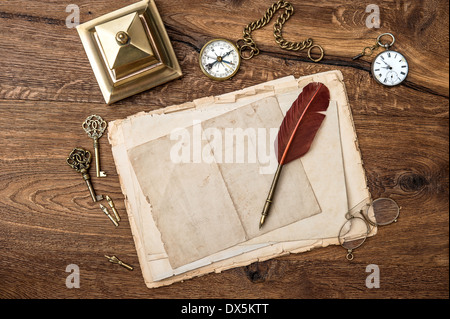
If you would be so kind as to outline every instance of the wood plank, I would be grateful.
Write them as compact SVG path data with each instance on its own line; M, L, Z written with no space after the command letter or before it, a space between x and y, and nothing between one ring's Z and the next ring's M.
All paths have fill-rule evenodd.
M30 7L31 15L17 12L23 6L20 1L8 1L2 10L2 27L6 41L2 51L12 57L11 62L0 67L0 98L88 102L93 103L104 103L76 30L65 27L66 12L64 7L50 3ZM303 39L308 36L313 38L325 48L327 55L321 66L333 69L336 65L352 69L362 69L368 74L373 56L354 62L350 59L365 46L372 45L380 32L390 31L397 36L396 48L407 56L411 65L407 85L425 91L447 96L446 83L448 79L448 62L445 58L445 46L449 37L433 37L432 54L415 44L428 36L431 30L439 29L444 18L428 21L431 17L440 16L445 12L442 1L433 5L415 4L395 12L403 16L383 14L383 28L373 31L365 27L365 7L346 3L338 6L334 3L321 4L319 8L311 2L293 6L302 8L289 21L285 28L286 38ZM292 73L290 66L278 63L275 69L266 68L260 56L246 63L234 81L223 83L220 91L211 87L215 84L203 76L197 64L200 48L208 40L215 37L224 37L235 40L240 37L243 27L253 19L258 19L267 5L244 1L226 7L230 14L223 18L224 6L210 7L208 16L203 14L206 5L197 0L192 3L189 14L183 14L184 6L178 0L172 5L158 4L185 76L183 80L173 82L118 103L117 105L168 106L162 96L180 96L179 104L187 99L182 88L185 82L193 83L202 94L214 95L218 92L226 92ZM255 31L255 41L260 44L263 54L275 55L299 65L299 74L307 74L316 68L314 63L308 62L305 52L297 54L280 50L274 41L271 29L268 25L265 30ZM99 1L94 8L80 4L82 22L103 14L112 9L108 3ZM405 30L389 30L389 26L404 27L398 20L406 20L419 11L424 14L404 38ZM26 73L26 77L16 79L14 75ZM360 19L349 19L350 12ZM121 1L117 6L134 2ZM216 29L223 30L220 34L213 33ZM416 26L423 26L419 33ZM19 59L26 54L27 60ZM226 28L222 25L226 19ZM46 86L40 85L45 80ZM303 27L295 28L296 24Z
M162 288L155 291L145 291L138 269L132 274L122 273L116 269L107 268L102 255L111 251L120 251L129 263L138 264L123 204L117 177L111 169L114 164L105 140L101 140L101 153L103 168L111 173L111 177L104 180L93 179L94 187L101 193L108 192L115 200L125 222L116 229L92 202L81 178L66 165L65 159L72 146L67 144L68 139L89 148L91 143L74 119L72 127L67 128L68 135L55 136L51 139L40 139L35 136L47 136L49 131L65 131L58 120L64 110L53 111L53 121L43 115L48 103L19 101L23 108L42 109L42 117L24 117L16 128L2 133L2 138L19 132L19 128L27 128L17 142L0 154L4 169L1 175L0 182L4 186L0 203L1 211L9 211L1 220L2 228L1 245L5 250L4 268L9 269L10 275L20 281L26 277L30 286L7 286L6 296L20 295L25 296L38 295L50 298L75 294L61 283L66 265L76 262L83 270L83 281L92 296L102 297L103 284L99 282L98 273L113 272L116 279L109 285L120 285L123 279L141 288L133 291L132 296L160 294L175 288ZM374 262L387 268L383 271L390 279L395 268L391 265L417 265L417 277L429 266L435 273L435 281L430 281L442 292L442 279L448 266L448 247L443 240L429 240L430 236L443 239L448 233L448 216L441 213L448 210L448 160L441 156L448 150L445 119L402 117L402 124L388 116L356 115L355 120L371 191L374 196L390 196L396 199L402 207L402 214L397 224L384 228L356 254L359 268ZM338 246L303 254L280 258L282 266L273 266L270 260L262 270L244 267L239 271L227 271L224 275L210 275L194 280L195 296L217 294L213 287L206 287L212 276L221 286L237 272L248 279L249 287L239 289L244 295L258 297L252 285L258 277L271 286L269 297L281 296L291 272L295 272L302 277L291 284L304 287L306 282L315 288L314 296L321 298L336 297L353 297L364 288L364 280L354 292L346 286L340 286L340 294L325 290L323 277L315 269L319 263L332 261L336 264L323 266L324 272L329 275L330 284L352 274L355 265L349 265L345 258L345 251ZM21 116L17 114L2 113L0 124L5 127L12 117ZM37 274L30 276L27 264L31 260L39 265ZM18 146L26 151L17 159L13 160L8 157ZM305 297L307 290L291 290L287 297ZM50 283L41 277L43 273L55 273L55 282ZM123 296L130 296L129 290L114 287L114 292ZM426 287L414 289L415 296L427 296ZM220 296L230 297L236 287L231 283L230 291ZM58 289L45 292L46 284L55 285ZM412 136L409 130L411 126L418 128ZM373 127L379 128L380 134L373 135ZM396 136L389 145L384 142L392 136ZM5 110L7 103L2 101L0 110ZM69 109L74 109L79 103L71 103ZM355 288L353 278L347 285ZM35 251L46 253L35 257ZM365 276L361 269L358 277ZM299 267L305 270L298 274ZM337 275L332 274L337 268Z

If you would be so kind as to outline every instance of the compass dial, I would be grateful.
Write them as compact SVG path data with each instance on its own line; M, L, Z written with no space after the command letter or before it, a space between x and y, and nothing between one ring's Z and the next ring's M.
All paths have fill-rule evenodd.
M238 50L230 41L223 39L216 39L207 43L202 49L200 53L200 67L205 74L212 79L222 81L230 78L236 74L240 65L240 56Z
M388 50L379 54L374 60L372 67L372 73L375 79L380 83L387 86L394 86L399 84L404 81L408 73L409 67L407 61L403 55L395 51Z

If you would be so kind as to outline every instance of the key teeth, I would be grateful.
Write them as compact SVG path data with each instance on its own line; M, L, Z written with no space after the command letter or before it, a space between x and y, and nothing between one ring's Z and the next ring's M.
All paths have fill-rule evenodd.
M104 171L100 171L98 178L99 177L107 177L106 173Z

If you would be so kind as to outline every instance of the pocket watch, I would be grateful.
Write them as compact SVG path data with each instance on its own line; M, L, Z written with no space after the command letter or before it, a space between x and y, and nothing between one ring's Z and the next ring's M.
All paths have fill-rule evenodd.
M378 83L388 86L394 86L398 85L405 80L408 73L408 64L406 58L400 53L396 51L391 50L387 50L382 52L376 56L373 63L371 68L373 76Z
M377 38L377 45L385 48L386 50L378 54L375 58L372 64L371 71L373 76L378 83L388 86L395 86L401 83L405 80L408 73L409 67L408 63L405 57L400 53L396 51L388 49L395 43L395 39L393 35L389 33L384 33ZM391 43L383 44L380 42L381 36L387 35L392 37Z
M234 76L238 71L241 61L239 52L236 46L228 40L224 39L213 39L204 45L200 53L200 66L203 73L212 79L220 81L226 80Z
M400 53L389 48L396 42L394 36L390 33L384 33L378 36L375 46L364 48L362 53L353 58L354 60L365 55L370 55L375 48L384 46L385 50L377 55L372 63L371 70L372 75L377 82L386 86L394 86L398 85L404 81L408 75L409 67L407 59ZM389 43L381 43L380 39L384 36L390 36L393 40Z

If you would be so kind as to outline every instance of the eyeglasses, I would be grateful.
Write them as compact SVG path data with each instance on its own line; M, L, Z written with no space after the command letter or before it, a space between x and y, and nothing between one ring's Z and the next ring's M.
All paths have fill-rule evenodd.
M347 220L341 228L338 236L340 245L348 251L346 258L349 260L354 260L353 251L361 246L365 241L371 232L375 230L375 227L387 225L397 222L400 212L400 208L395 201L389 198L379 198L369 203L368 203L362 208L355 208L346 213L346 218Z

